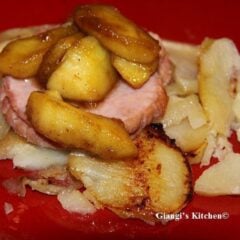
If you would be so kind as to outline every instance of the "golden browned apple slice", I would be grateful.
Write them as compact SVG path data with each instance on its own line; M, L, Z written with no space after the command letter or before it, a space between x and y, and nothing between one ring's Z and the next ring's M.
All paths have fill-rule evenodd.
M27 115L35 130L49 139L67 148L75 148L84 150L96 155L98 155L106 159L121 159L133 157L137 155L137 149L120 120L112 119L93 114L74 107L64 102L56 96L45 93L33 92L30 96L27 105Z
M2 42L10 40L14 40L16 39L29 37L37 34L41 32L44 32L53 28L59 27L56 25L50 25L46 24L46 25L33 26L17 28L13 28L0 32L0 42Z
M140 88L150 77L156 70L160 61L157 60L152 63L148 64L143 64L132 62L113 54L112 57L112 63L115 68L125 81L134 88Z
M53 72L48 80L47 88L51 90L57 90L64 98L77 101L101 101L109 91L110 91L117 80L117 75L112 65L109 52L103 48L97 39L91 36L87 36L78 40L74 45L67 50L62 59L61 62Z
M91 201L100 206L108 208L115 212L120 216L126 218L138 218L151 223L157 222L156 213L175 213L181 210L189 200L191 195L191 175L188 163L179 150L173 147L163 140L159 131L152 126L146 129L136 138L135 143L138 148L139 156L128 161L118 161L114 158L110 161L106 161L98 158L94 158L84 155L71 155L69 161L69 169L72 174L83 183L86 189L87 195Z
M40 67L39 67L37 76L39 80L43 83L46 83L49 78L51 75L57 68L61 62L64 56L68 49L72 46L80 39L84 36L82 33L78 32L78 33L65 37L61 39L47 51L42 60Z
M10 29L0 32L0 53L4 47L10 42L17 39L23 38L30 37L39 33L42 32L46 31L50 29L58 27L55 25L42 25L38 26L33 26L21 28L14 28Z
M0 72L6 75L11 75L17 78L22 79L35 76L37 72L43 56L46 52L50 46L57 42L60 38L65 37L72 34L78 30L71 25L67 25L69 26L64 26L56 28L34 36L16 40L9 43L3 50L0 54Z
M125 17L115 8L111 6L103 5L81 5L76 11L74 15L74 19L79 28L87 33L96 37L101 43L105 47L112 52L117 55L130 61L141 63L151 63L158 58L159 52L159 45L157 41L152 38L149 34L137 26L131 21Z

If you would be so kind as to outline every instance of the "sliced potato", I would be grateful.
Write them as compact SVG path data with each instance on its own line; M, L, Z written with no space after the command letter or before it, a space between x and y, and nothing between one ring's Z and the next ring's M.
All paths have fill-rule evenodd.
M27 115L35 130L49 139L67 148L78 148L108 159L114 158L119 159L133 157L137 155L137 150L134 144L130 138L122 123L119 120L111 119L96 115L74 107L50 95L38 92L33 92L29 98L27 106Z
M80 215L93 214L95 211L96 213L96 208L91 203L84 195L84 194L77 190L75 190L67 188L60 192L57 197L63 208L69 212L82 214Z
M232 108L233 110L236 122L239 123L240 121L240 92L238 92L235 97Z
M84 36L82 33L78 32L78 33L71 35L61 39L54 45L48 50L44 56L38 71L37 77L42 83L46 83L49 78L53 72L57 69L58 66L61 62L64 56L68 49L72 46L80 39Z
M113 54L112 57L112 63L115 68L126 82L130 85L135 88L140 88L150 77L156 70L159 64L158 60L150 64L143 64L132 62Z
M12 131L10 130L4 138L0 140L0 159L12 159L14 167L20 168L28 170L37 170L49 168L50 166L57 165L66 165L68 156L69 153L65 151L61 150L55 150L41 147L33 145L27 142Z
M47 84L47 88L51 90L57 90L64 98L72 100L81 101L98 101L104 98L107 93L111 90L117 79L116 73L111 63L110 56L107 50L102 47L96 38L89 36L81 39L72 47L68 49L61 62L56 69L52 74L49 79Z
M168 213L174 213L180 211L187 203L191 194L191 175L189 167L182 154L176 149L170 146L160 138L159 132L150 126L135 139L137 147L138 145L139 154L138 158L128 161L105 161L101 159L82 156L71 155L69 161L69 170L76 178L82 181L89 196L102 206L110 209L119 215L126 218L130 217L142 219L147 222L153 223L158 221L154 214L161 212Z
M202 145L195 150L187 153L186 157L188 160L190 164L199 164L201 162L205 152L207 144L207 141L204 141Z
M191 152L197 150L206 140L208 134L209 128L210 127L206 124L198 128L194 129L191 126L188 120L189 119L183 119L179 124L170 126L165 128L164 129L167 135L168 136L176 141L176 145L181 148L184 152Z
M125 17L115 8L111 6L103 5L81 5L76 11L74 15L74 19L79 28L89 34L94 36L108 49L115 54L130 61L141 63L151 63L158 58L159 52L159 45L157 41L152 38L149 34L141 29L132 22Z
M179 124L184 118L188 118L190 124L193 129L199 128L200 127L207 123L207 119L204 111L200 103L198 98L196 94L192 94L186 97L170 96L165 114L162 119L161 121L164 127L164 128Z
M236 47L232 41L228 39L223 38L223 39L214 40L206 39L203 43L201 47L200 60L200 68L198 77L199 81L199 96L203 107L205 111L211 126L211 128L216 134L220 134L224 136L229 136L230 126L233 117L233 113L232 109L233 99L231 91L231 81L235 76L235 72L240 70L240 59L238 51Z
M111 161L95 158L90 157L86 155L70 155L68 166L69 166L69 169L73 176L82 181L83 180L84 185L89 193L93 195L100 203L108 205L112 207L123 207L131 203L131 199L139 202L138 198L144 196L145 190L141 186L141 184L137 185L135 182L134 169L131 164L126 161L117 161L113 159Z
M174 67L173 77L175 82L166 87L168 94L171 95L175 94L176 95L185 96L189 94L197 93L198 91L197 72L198 74L198 63L199 47L196 45L187 44L178 42L175 42L167 40L163 40L162 42Z
M57 42L61 38L72 34L77 31L72 25L64 27L59 27L31 37L16 40L9 43L3 50L0 54L0 72L6 75L11 75L17 78L22 79L35 76L37 72L43 56L46 52L50 46Z
M24 187L28 186L29 187L34 191L39 191L37 192L43 193L49 195L57 195L67 188L65 186L49 183L50 181L47 179L33 179L25 177L24 179L23 177L22 183Z
M206 170L202 174L197 180L194 188L195 192L201 195L211 196L224 195L240 195L240 154L233 153L229 153L225 158L225 159L211 166Z

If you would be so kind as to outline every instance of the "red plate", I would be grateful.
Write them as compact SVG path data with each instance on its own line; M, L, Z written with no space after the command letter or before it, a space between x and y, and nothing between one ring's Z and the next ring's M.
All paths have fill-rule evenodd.
M36 192L28 191L25 198L19 198L9 194L0 185L0 239L36 240L57 239L118 239L167 239L217 239L221 238L236 239L240 220L240 198L228 196L207 198L207 197L194 196L192 202L182 211L191 218L192 214L207 214L224 213L228 213L228 218L220 220L200 219L186 219L186 217L178 221L173 221L166 225L149 226L137 220L123 220L108 211L100 211L92 216L83 217L78 215L68 213L61 208L55 197L47 196ZM136 1L106 0L103 2L112 4L117 7L126 15L142 26L157 33L164 38L195 43L200 43L204 37L230 37L240 48L239 27L239 16L240 2L228 0L201 0L197 1L187 0L158 0ZM97 1L63 0L34 1L20 0L1 1L0 30L15 27L48 23L57 23L65 20L70 14L72 9L79 3L84 2L92 3ZM0 165L0 181L22 173L12 169L11 161L2 161ZM7 216L4 212L3 205L6 201L13 205L14 211ZM234 143L235 151L240 152L240 146L234 136L230 139ZM194 178L200 174L200 167L193 167Z

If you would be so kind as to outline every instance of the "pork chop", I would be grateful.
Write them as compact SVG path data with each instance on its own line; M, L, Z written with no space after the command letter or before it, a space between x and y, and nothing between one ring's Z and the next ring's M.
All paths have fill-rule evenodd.
M86 108L87 111L110 118L114 118L122 120L128 132L133 135L137 133L150 123L163 115L167 104L167 96L163 86L163 83L169 82L171 77L171 64L162 47L160 54L159 71L152 75L148 81L139 89L134 89L125 82L120 80L104 100L96 105L94 108ZM27 118L25 111L28 98L31 92L42 90L41 88L34 79L28 79L22 80L7 76L3 78L2 86L0 90L0 106L8 124L14 129L16 133L25 138L30 142L45 147L55 147L54 144L49 141L34 130Z
M32 79L18 80L8 76L3 79L1 88L0 93L0 107L3 114L7 123L12 127L17 134L24 138L29 142L36 144L43 147L55 148L55 145L45 138L37 133L31 125L27 118L25 111L28 98L33 91L41 90L40 86Z

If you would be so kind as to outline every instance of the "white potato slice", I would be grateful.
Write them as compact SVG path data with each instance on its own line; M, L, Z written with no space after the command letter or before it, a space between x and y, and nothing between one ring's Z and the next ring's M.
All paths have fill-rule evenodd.
M205 166L209 165L210 161L212 156L218 158L219 161L223 160L228 153L232 152L232 145L225 136L217 135L212 131L209 131L206 142L207 144L203 155L201 161L201 166Z
M234 115L236 119L237 122L240 122L240 93L237 93L237 94L234 100L232 108L233 108Z
M202 145L195 150L188 153L187 154L186 156L190 164L199 164L201 162L204 155L207 144L206 140Z
M10 131L5 138L0 141L0 159L13 159L13 163L14 167L16 167L28 170L37 170L47 168L53 165L63 165L67 163L68 153L63 151L43 148L27 143L26 141L14 133L15 132Z
M198 97L194 94L193 94L186 97L184 97L170 96L166 111L164 116L162 120L161 121L164 127L164 128L180 124L180 123L183 119L188 118L190 124L193 129L199 128L205 124L206 124L207 120L206 116L199 101Z
M240 59L238 51L236 47L232 41L223 37L222 39L214 40L207 39L203 42L201 47L200 62L200 70L198 75L199 83L199 93L200 99L209 121L213 131L224 136L228 136L229 134L231 121L233 120L233 113L232 109L233 99L231 91L231 81L235 76L236 71L240 71Z
M209 132L207 138L208 145L202 158L201 165L209 165L212 154L222 158L223 158L226 153L226 149L230 148L225 143L226 147L220 147L222 139L227 143L231 128L231 125L234 118L234 115L232 107L234 102L233 93L233 82L239 77L240 65L240 57L237 48L231 40L226 38L214 40L207 39L202 43L201 48L199 65L200 64L198 77L199 83L199 96L203 107L208 119L209 125Z
M179 95L186 95L198 92L197 71L198 73L198 63L199 47L196 45L187 44L183 43L166 40L162 40L163 44L168 54L170 59L174 66L174 72L173 76L174 80L174 83L167 86L167 92L171 94L171 93L175 92Z
M197 180L194 188L195 192L201 195L211 196L226 195L240 195L240 154L233 153L229 153L225 158L225 159L211 166L206 170L203 173Z
M237 93L234 100L232 108L233 109L234 117L234 121L232 123L231 128L236 131L238 141L240 142L240 93L239 91L240 89L237 89ZM240 84L240 77L237 79L239 79L238 84Z
M59 193L57 197L63 208L69 212L78 213L84 215L88 214L92 214L97 211L93 204L90 203L88 199L84 196L84 194L77 190L73 189L65 189Z
M206 124L198 128L194 129L191 126L187 118L183 119L179 124L164 128L165 133L172 139L176 140L176 145L181 148L182 151L187 152L192 152L197 150L206 140L206 139L209 129L208 125Z

